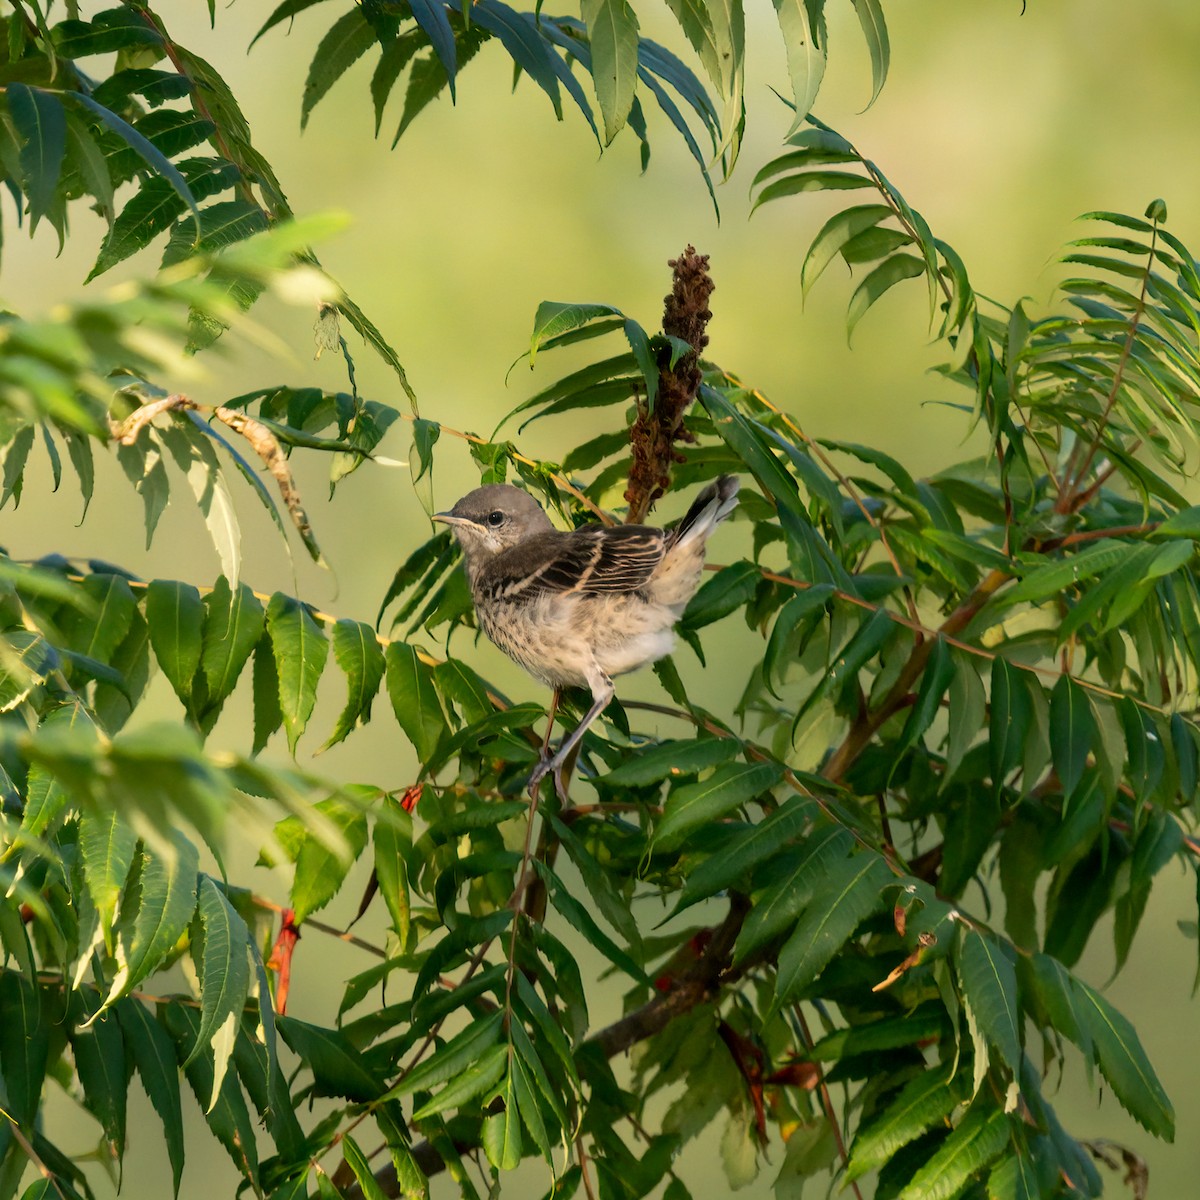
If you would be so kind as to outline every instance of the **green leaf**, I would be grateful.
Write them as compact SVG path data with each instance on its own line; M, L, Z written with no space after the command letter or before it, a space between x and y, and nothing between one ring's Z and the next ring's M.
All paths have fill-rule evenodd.
M557 59L544 37L533 14L517 12L498 0L475 0L470 9L471 20L495 35L518 66L545 92L551 101L556 117L562 119L561 95L559 89L559 72L556 68Z
M85 1106L101 1124L108 1154L118 1162L124 1153L125 1145L128 1082L125 1041L117 1017L111 1013L102 1013L99 993L93 987L84 986L72 996L72 1019L80 1024L69 1033L77 1077L82 1087Z
M202 938L199 948L193 945L200 979L200 1018L195 1041L184 1067L212 1046L214 1056L212 1094L205 1102L207 1112L217 1103L234 1044L228 1033L235 1030L248 995L250 979L248 948L251 936L242 918L231 905L222 890L212 878L202 874L199 881L197 911Z
M623 331L646 384L646 407L648 412L652 414L656 407L659 382L659 370L648 337L640 324L630 318L623 322Z
M949 731L947 753L946 776L947 781L952 777L979 733L985 729L987 706L984 687L973 658L962 652L951 652L956 664L956 670L951 680L949 692Z
M163 253L162 266L167 267L185 261L197 253L212 254L267 230L269 221L257 203L241 198L234 198L207 205L200 213L200 235L196 237L193 224L189 222L180 223L173 228ZM249 307L258 293L259 285L235 275L229 285L230 296L244 309ZM211 436L210 431L195 414L191 414L200 436ZM236 259L223 256L217 262L229 271L236 271ZM235 576L227 569L232 581Z
M1096 1056L1089 1023L1081 1006L1082 997L1075 985L1074 977L1061 962L1047 954L1034 953L1030 957L1034 990L1054 1029L1077 1045L1082 1052L1090 1085Z
M1128 620L1141 606L1152 589L1154 580L1173 573L1188 564L1194 556L1195 548L1190 541L1181 539L1156 547L1149 561L1136 578L1136 587L1121 587L1116 593L1100 632L1104 633L1123 627Z
M650 982L643 969L602 930L588 911L570 892L549 866L538 862L536 868L539 876L546 885L549 898L555 908L585 939L611 962L634 980L646 984Z
M704 582L689 602L680 623L685 630L696 630L714 622L741 608L750 600L762 579L762 570L755 563L740 561L729 565Z
M772 695L779 696L778 688L784 683L789 666L796 661L798 648L803 638L824 616L835 590L832 584L824 583L814 585L798 592L787 600L776 616L762 661L764 681Z
M179 1082L179 1067L171 1038L142 1002L127 997L114 1005L114 1011L124 1033L125 1043L137 1074L156 1114L162 1123L167 1150L172 1170L174 1191L177 1197L184 1163L184 1131Z
M1173 1107L1154 1071L1131 1024L1099 994L1080 980L1073 979L1080 1019L1091 1038L1099 1068L1123 1106L1148 1131L1169 1142L1175 1139L1175 1116Z
M1009 1156L1001 1158L993 1167L989 1174L987 1183L989 1200L1038 1200L1044 1194L1038 1175L1037 1163L1032 1157L1017 1150Z
M516 1103L511 1112L513 1119L519 1113L521 1122L529 1132L547 1163L553 1163L553 1147L542 1112L539 1095L548 1101L557 1097L533 1046L523 1028L518 1024L513 1027L512 1035L514 1051L510 1065L510 1078ZM505 1137L500 1139L503 1144L515 1139L519 1150L519 1131L514 1135L505 1131Z
M48 641L40 635L20 630L15 630L3 635L0 647L3 658L0 663L3 673L0 677L0 712L11 712L24 702L36 687L46 682L60 666L60 659Z
M118 967L105 1002L105 1008L133 989L171 953L185 932L196 908L199 860L197 848L177 830L164 831L168 846L151 850L143 848L140 869L135 876L136 892L124 902L118 932Z
M423 763L433 757L439 740L446 729L446 722L437 693L432 668L421 661L415 647L403 642L392 642L387 648L385 656L388 694L398 721Z
M207 688L206 712L215 712L232 691L250 655L261 638L264 627L265 615L261 604L248 585L240 583L235 590L224 576L219 576L212 590L205 598L205 611L202 635L201 665Z
M1015 969L1012 962L1003 952L999 944L969 928L964 933L957 959L961 982L966 999L983 1034L1000 1055L1005 1064L1015 1076L1019 1071L1021 1058L1019 1030L1021 1023Z
M732 56L732 42L727 19L723 20L722 6L709 4L704 0L668 0L668 6L696 52L711 82L723 95L727 94L730 71L725 68ZM714 8L718 17L714 21Z
M715 389L702 384L699 393L701 402L716 426L716 432L745 464L759 482L764 492L777 505L785 532L797 540L802 540L808 521L796 482L783 466L757 427L735 408L727 397ZM830 579L817 579L812 582L838 582Z
M241 537L235 509L217 457L208 439L189 424L169 426L157 431L171 452L180 470L186 474L188 484L195 498L221 564L221 569L232 584L237 582L241 561Z
M627 0L581 0L581 14L586 24L592 55L592 78L605 129L605 145L610 144L626 122L635 94L638 65L638 20Z
M795 102L794 117L789 132L789 136L801 127L812 107L824 76L827 54L824 0L773 0L784 40L793 97Z
M198 230L200 225L200 214L194 198L183 176L178 169L154 143L127 122L83 92L71 91L69 95L72 102L83 106L119 137L158 175L166 179L188 206L193 216ZM210 123L206 129L213 129Z
M63 631L67 636L69 648L91 659L107 664L130 629L136 602L128 583L123 577L115 574L96 574L86 577L81 586L84 593L95 605L89 610L77 609L67 614L63 621Z
M276 1025L282 1038L312 1072L319 1094L342 1097L356 1103L369 1103L380 1098L384 1091L381 1082L369 1068L361 1052L348 1037L340 1032L281 1015L276 1017Z
M754 201L753 209L778 199L815 191L868 189L873 186L871 180L864 175L848 171L818 170L805 170L784 177L762 187ZM776 163L785 162L786 157ZM766 169L758 174L763 176Z
M1103 573L1129 558L1130 548L1129 543L1107 539L1102 539L1084 550L1061 560L1047 563L1026 574L1015 586L1004 594L1005 603L1034 602L1058 596L1075 585Z
M890 61L890 41L880 0L853 0L869 51L872 70L872 93L868 108L875 102L886 80Z
M0 1024L0 1077L8 1097L4 1106L9 1118L24 1130L33 1131L39 1113L49 1051L49 1028L42 1016L38 992L31 981L13 969L0 970L0 1011L5 1015Z
M312 110L338 80L379 39L360 9L356 6L343 13L324 35L314 55L303 90L301 113L301 129L305 128Z
M375 111L375 137L380 136L383 114L392 91L404 68L427 43L421 29L412 29L394 39L385 45L372 77L370 88Z
M249 1180L257 1179L257 1146L254 1124L251 1120L236 1074L225 1071L222 1078L218 1081L216 1067L221 1065L201 1051L205 1048L198 1037L200 1018L194 1009L177 1002L170 1002L161 1008L168 1031L180 1046L180 1053L187 1063L184 1069L193 1092L206 1111L205 1118L213 1134L224 1147L237 1168Z
M500 1109L485 1118L481 1134L481 1139L486 1156L494 1169L513 1170L520 1164L523 1151L520 1115L516 1089L516 1066L510 1054L510 1067L499 1089Z
M279 680L270 638L265 632L255 647L253 669L253 720L254 728L253 753L257 754L264 748L272 734L282 725L283 716L280 704Z
M944 1071L929 1069L919 1074L908 1082L886 1109L859 1131L853 1142L846 1175L847 1183L869 1171L878 1169L891 1160L900 1149L913 1141L931 1127L947 1120L963 1098L962 1089L953 1077L947 1080Z
M847 333L851 336L857 324L866 313L887 291L900 282L923 275L927 269L924 259L905 253L897 253L886 259L866 276L852 295L848 305L847 318Z
M415 418L412 424L412 452L409 465L414 489L427 514L432 514L433 510L432 487L433 481L433 449L441 434L441 427L438 423L420 418Z
M19 160L31 218L31 229L35 229L40 219L48 214L54 202L65 152L67 128L65 111L58 97L49 92L11 80L6 87L8 107L17 136L21 143Z
M1175 537L1188 538L1195 540L1200 539L1200 505L1195 505L1178 511L1158 525L1153 534L1155 538Z
M1169 725L1172 745L1175 752L1179 776L1180 794L1185 806L1193 801L1200 780L1200 754L1194 734L1195 725L1178 713L1172 715Z
M70 795L46 764L32 763L29 770L21 829L34 837L40 837L52 827L68 804ZM61 728L70 732L76 725L90 729L94 724L90 715L82 703L77 702L53 708L43 718L38 730L48 732ZM81 832L80 846L84 845Z
M852 207L837 213L826 222L814 239L805 257L801 271L802 292L806 294L826 268L849 241L892 215L892 210L888 206L876 204Z
M427 36L446 74L452 100L455 96L455 76L457 65L457 52L454 33L449 20L446 4L439 0L410 0L410 7L417 23Z
M147 589L145 612L151 644L158 662L176 694L190 711L193 682L200 663L204 609L198 590L191 585L176 581L153 580Z
M469 1067L456 1077L434 1097L414 1111L413 1120L419 1122L448 1109L461 1107L476 1096L493 1088L504 1075L508 1057L508 1045L496 1045L488 1049Z
M145 180L113 222L87 279L93 279L146 246L159 234L166 231L187 208L186 202L167 179L157 176ZM241 177L237 167L222 159L195 158L184 164L189 189L197 199L204 199L236 184Z
M111 928L116 907L133 861L137 839L132 827L114 810L98 812L88 808L80 819L79 842L85 881L106 935Z
M941 702L947 691L952 685L956 672L956 666L950 647L942 637L935 640L921 677L921 683L916 699L903 728L893 753L894 763L898 764L902 756L928 729L940 710Z
M903 246L912 244L913 239L907 232L887 227L877 226L864 231L845 243L841 250L841 254L848 267L877 261L886 257Z
M361 810L332 797L315 805L315 810L328 820L342 840L340 844L330 844L329 838L318 838L315 833L306 830L297 852L290 901L298 923L329 902L341 887L350 868L361 854L366 844L367 832L366 818Z
M372 629L362 622L344 618L334 624L332 636L333 652L337 663L347 677L348 694L347 703L338 720L332 735L323 748L327 748L344 739L360 720L369 720L371 707L385 669L384 654Z
M993 786L999 791L1009 775L1022 761L1025 742L1032 719L1032 705L1020 671L999 654L992 662L989 731L990 763Z
M549 821L562 846L577 869L588 893L603 917L625 940L639 958L642 954L641 936L636 920L632 915L629 900L619 889L619 883L611 879L585 844L575 834L567 825L550 816Z
M372 1171L369 1160L351 1136L347 1133L342 1136L342 1148L346 1162L358 1183L364 1200L387 1200L387 1194L376 1179Z
M820 881L812 906L801 918L780 952L775 1005L780 1006L796 998L811 984L864 920L884 907L883 888L896 878L882 858L870 853L861 853L836 863Z
M786 851L785 868L777 879L758 897L737 939L734 954L734 962L739 962L784 932L808 904L833 867L848 855L854 842L848 831L834 827L817 831L797 846Z
M499 1043L502 1031L503 1012L497 1011L472 1022L463 1030L437 1049L429 1059L402 1075L388 1093L388 1097L401 1096L430 1089L460 1074Z
M781 851L802 834L811 830L815 815L815 805L806 797L792 796L763 820L722 845L721 849L688 873L670 916L674 916L692 904L715 895L748 874L759 863Z
M407 946L410 923L410 904L407 857L412 845L412 818L393 797L387 796L383 800L384 816L376 820L373 833L375 873L379 889L390 917L393 930L401 947Z
M905 1188L899 1193L898 1200L951 1200L961 1192L971 1178L997 1158L1010 1143L1010 1121L1002 1111L979 1108L968 1112L959 1125L915 1174Z
M1063 789L1064 800L1068 801L1073 797L1081 779L1088 757L1097 739L1095 719L1086 693L1070 676L1064 674L1058 679L1051 694L1050 713L1050 739L1053 762Z
M305 606L293 598L278 592L272 596L267 608L266 625L270 635L278 682L279 705L292 754L314 708L318 683L327 659L329 646L322 631Z
M679 787L669 795L660 821L654 831L652 847L656 852L675 847L692 831L701 825L710 825L735 809L763 795L782 778L782 768L777 763L734 763L719 768L706 779Z
M707 737L691 741L671 740L644 748L638 748L613 770L598 780L600 784L619 788L645 786L665 779L694 775L705 769L727 762L739 753L741 745L736 738Z

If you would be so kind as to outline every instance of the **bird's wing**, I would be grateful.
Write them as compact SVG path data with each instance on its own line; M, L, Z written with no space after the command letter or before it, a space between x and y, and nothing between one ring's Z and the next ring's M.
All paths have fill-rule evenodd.
M547 533L528 538L487 565L487 584L494 594L507 598L545 594L589 594L634 592L645 586L663 559L666 539L662 530L638 526L603 527L596 524L570 533Z

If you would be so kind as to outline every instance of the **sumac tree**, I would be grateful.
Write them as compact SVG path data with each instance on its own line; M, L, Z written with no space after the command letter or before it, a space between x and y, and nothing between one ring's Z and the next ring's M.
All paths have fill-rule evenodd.
M221 555L219 579L147 579L143 563L0 558L0 1197L90 1196L85 1170L44 1132L46 1091L63 1085L97 1124L107 1160L123 1160L129 1087L135 1075L161 1118L176 1192L186 1163L181 1079L252 1192L263 1197L422 1196L443 1172L464 1197L500 1188L523 1159L541 1159L548 1196L705 1196L676 1152L716 1126L730 1188L750 1182L769 1161L781 1197L821 1174L878 1199L1097 1197L1113 1149L1059 1123L1043 1080L1061 1059L1090 1073L1154 1136L1173 1138L1175 1115L1130 1023L1072 969L1102 915L1113 912L1118 966L1129 954L1156 875L1175 858L1195 867L1200 512L1182 494L1200 400L1200 273L1157 200L1141 216L1097 211L1064 257L1073 270L1046 307L983 299L960 258L862 149L811 115L827 55L823 0L776 3L794 94L786 150L753 177L756 203L801 207L811 191L845 198L812 240L801 275L806 291L838 260L854 270L851 328L894 286L924 287L959 408L944 419L979 430L985 451L920 479L880 448L823 439L708 353L710 266L691 246L679 254L662 320L599 302L538 304L528 361L599 349L509 414L561 437L561 462L531 459L515 441L454 431L418 405L397 353L313 254L331 222L295 216L219 70L180 44L157 9L14 1L1 23L0 162L16 219L68 234L70 213L87 204L108 222L93 277L154 244L162 267L134 286L42 319L13 310L0 317L0 488L14 523L34 454L92 498L97 454L114 458L144 504L148 542L169 497L192 497ZM230 472L245 478L282 534L322 557L291 459L324 454L334 486L408 425L413 484L426 508L439 438L466 439L484 482L517 479L544 498L563 524L671 514L676 492L730 471L744 478L731 562L716 565L680 623L682 654L703 656L726 622L744 622L758 650L719 710L694 705L671 658L657 665L662 703L615 702L585 740L565 805L545 786L536 815L524 787L544 735L545 695L507 696L476 671L469 596L446 532L409 546L374 624L245 581ZM369 56L376 128L405 79L397 136L481 54L507 54L559 113L575 108L602 142L675 130L713 192L710 169L733 172L745 125L742 5L671 2L681 33L676 50L646 39L627 0L583 0L580 13L519 12L499 0L337 1L303 89L304 119L355 61ZM205 352L270 288L316 305L320 347L346 359L347 391L332 393L299 379L231 397L162 388L178 351ZM297 936L338 934L317 916L359 861L371 864L363 905L386 913L387 945L367 944L337 1008L310 1022L285 1012ZM370 720L396 723L421 763L413 779L353 786L276 763L305 736L341 742ZM291 871L291 894L270 899L225 872L223 850L235 832ZM405 412L358 392L345 329L385 359L411 402ZM205 740L236 688L252 696L253 722L238 753L209 751ZM878 93L890 61L880 0L855 0ZM348 696L333 729L309 730L322 677L339 674ZM625 995L621 1019L597 1025L592 960ZM610 429L579 445L571 415L604 406ZM285 0L261 26L269 38L312 2ZM146 692L158 670L183 709Z

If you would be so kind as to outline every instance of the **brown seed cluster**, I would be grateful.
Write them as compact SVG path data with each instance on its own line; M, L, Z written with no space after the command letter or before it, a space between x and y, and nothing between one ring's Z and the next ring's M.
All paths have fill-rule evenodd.
M664 302L663 333L687 342L693 349L683 355L671 370L669 350L661 358L657 400L653 414L642 404L631 430L631 464L625 497L629 504L628 523L642 522L658 498L669 488L671 463L684 460L675 449L676 442L693 440L683 423L686 412L696 395L702 379L698 361L709 341L705 331L712 314L707 304L715 286L708 272L709 259L688 245L682 254L668 263L673 272L673 287Z

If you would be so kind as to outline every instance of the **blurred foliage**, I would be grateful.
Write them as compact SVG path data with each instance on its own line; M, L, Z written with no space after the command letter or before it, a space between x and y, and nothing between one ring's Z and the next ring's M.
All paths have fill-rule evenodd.
M159 275L41 321L6 312L0 323L0 504L19 505L35 447L91 501L97 453L113 455L145 504L147 543L181 475L221 555L214 585L137 576L103 561L0 559L0 1197L91 1194L85 1171L43 1132L45 1089L58 1080L97 1122L106 1163L124 1158L129 1081L136 1072L162 1123L176 1192L186 1156L180 1080L256 1196L420 1196L442 1170L465 1197L490 1189L526 1158L544 1159L550 1196L687 1197L675 1154L717 1122L728 1187L743 1186L775 1152L778 1196L823 1173L879 1198L1098 1196L1113 1149L1064 1130L1041 1085L1072 1043L1137 1123L1169 1141L1175 1115L1130 1023L1071 970L1103 915L1112 912L1118 966L1129 956L1156 875L1173 859L1195 868L1200 604L1194 554L1200 515L1180 494L1194 451L1200 378L1200 274L1157 200L1139 218L1103 211L1063 256L1074 272L1044 313L978 297L961 258L858 148L809 114L826 62L823 2L776 4L796 103L788 148L754 179L759 205L815 192L861 192L816 234L801 272L806 291L838 257L863 275L848 304L851 330L894 285L922 279L964 421L986 432L989 452L918 480L884 450L810 437L790 414L706 356L707 262L687 249L660 327L602 303L543 303L536 313L528 360L609 337L620 346L547 385L509 416L565 424L587 407L611 409L611 428L554 463L528 458L512 440L474 435L360 396L339 320L354 326L405 381L399 359L362 311L322 273L311 248L330 223L296 220L218 70L174 42L158 15L140 4L57 21L27 2L4 18L0 166L23 219L67 235L70 203L85 197L109 224L93 276L166 235ZM744 475L741 558L715 568L682 617L680 636L701 659L718 622L739 617L760 642L741 689L719 713L693 705L670 658L655 669L670 705L613 704L584 740L569 803L522 795L541 748L542 705L511 700L469 666L470 598L449 536L437 533L400 565L373 627L243 583L228 465L248 479L282 534L321 554L289 462L294 452L327 453L332 484L370 460L398 419L412 426L412 485L427 508L439 439L465 439L486 483L518 477L570 523L616 519L603 506L618 488L639 517L663 494L730 472ZM564 88L605 145L627 124L649 152L641 96L652 95L700 165L733 170L744 125L741 7L685 1L670 5L709 82L644 37L625 0L583 0L580 18L424 0L342 7L317 51L301 103L304 118L353 63L378 48L371 89L377 117L407 68L403 129L493 39L560 109ZM318 347L345 358L346 393L282 384L214 402L155 384L186 353L210 349L268 287L317 304ZM317 918L361 860L373 868L359 909L384 908L389 936L321 1024L286 1015L292 953L301 929L336 933ZM331 783L257 759L281 730L294 755L332 660L347 694L326 746L393 717L422 765L402 787ZM232 827L293 879L286 910L237 885L222 866ZM626 987L624 1017L597 1029L578 955L585 944ZM205 739L239 686L254 711L241 753L212 752ZM877 0L856 0L878 94L889 67L886 28ZM658 740L637 728L642 710L677 719L686 735ZM175 719L147 689L157 668L183 708ZM713 150L702 154L667 85L703 125ZM310 4L287 0L262 25L265 34ZM591 76L595 111L572 71Z

